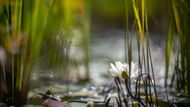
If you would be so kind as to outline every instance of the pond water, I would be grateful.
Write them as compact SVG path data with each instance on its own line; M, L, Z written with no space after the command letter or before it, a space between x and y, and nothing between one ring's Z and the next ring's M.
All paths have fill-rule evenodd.
M92 60L90 64L91 64L91 76L93 81L99 83L105 81L105 77L101 75L106 75L110 67L110 62L119 61L124 62L125 57L124 46L124 33L122 30L114 29L102 31L101 33L97 31L92 33L91 44L91 52ZM166 37L160 34L151 33L149 34L150 38L150 45L152 57L154 72L156 76L155 75L156 84L159 85L163 86L165 81L164 82L165 74L165 51L166 41ZM132 36L132 60L135 62L139 61L138 60L138 52L137 48L136 35L138 35L134 32L130 32L130 36ZM172 56L171 55L170 72L170 78L173 72L174 60ZM169 79L168 84L170 81Z
M54 92L55 95L61 97L68 95L70 92L70 96L71 95L73 91L76 98L77 95L79 99L81 97L79 96L86 97L94 97L99 98L100 101L103 101L103 96L94 95L98 93L96 89L95 88L100 85L105 84L111 84L111 82L107 74L107 72L110 68L110 63L112 62L119 61L124 62L125 57L124 42L124 33L122 30L118 29L107 29L109 30L105 30L99 31L95 31L91 32L90 43L90 53L91 59L89 63L90 65L90 77L91 81L84 84L67 82L62 80L60 80L60 72L55 72L52 70L41 70L41 71L38 69L32 73L31 78L32 78L31 83L32 88L31 89L32 95L30 92L29 96L33 96L35 92L39 92L44 93L49 89ZM165 50L166 40L165 36L159 35L161 34L150 33L150 45L152 57L154 72L155 77L155 81L158 86L164 86L165 70ZM132 37L132 60L135 62L139 61L138 60L138 52L137 48L136 35L138 35L134 32L130 32L130 36ZM171 77L173 72L172 73L173 69L174 61L172 56L171 58L170 69L170 73L169 77ZM158 90L163 91L162 88L158 88ZM73 107L74 102L69 106ZM81 107L85 105L80 103ZM168 82L169 84L171 79L170 78Z
M112 62L119 61L124 62L125 57L124 42L124 34L123 30L117 29L106 29L108 30L103 29L105 30L91 32L90 43L90 54L91 58L89 63L90 65L90 77L93 83L98 84L103 82L108 79L107 74L107 72L110 68L110 63ZM154 33L150 33L150 45L152 57L154 72L156 76L155 75L156 84L159 85L163 86L164 85L165 71L165 55L166 37L159 34ZM48 68L44 69L39 69L33 70L31 77L32 81L38 81L38 83L41 83L45 85L49 85L53 80L59 83L59 78L58 81L57 81L56 77L60 77L60 73ZM130 32L130 36L132 37L132 60L135 62L139 61L138 60L138 52L137 48L136 35L138 35L134 32ZM173 72L174 60L172 56L171 55L170 70L170 76L169 74L170 78ZM34 88L35 87L39 86L34 84ZM167 82L170 83L170 80ZM63 74L65 73L61 74L61 75L65 75Z

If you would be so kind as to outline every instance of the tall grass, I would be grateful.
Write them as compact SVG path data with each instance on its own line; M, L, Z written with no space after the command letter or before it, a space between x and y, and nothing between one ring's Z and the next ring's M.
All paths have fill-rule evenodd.
M6 89L7 93L8 99L12 99L10 105L22 106L19 104L26 103L27 93L29 89L29 84L28 84L33 63L34 63L38 56L40 52L43 35L44 28L45 28L48 16L49 9L51 8L51 4L46 5L45 1L34 0L36 1L29 1L17 0L13 2L8 1L5 5L3 3L2 7L4 7L4 12L8 11L9 15L6 17L4 17L5 23L8 30L5 35L1 35L2 42L3 41L5 41L2 39L6 38L6 40L3 45L8 52L10 54L7 54L10 59L10 67L5 67L6 75L9 71L11 67L11 82L6 84L6 86L12 89ZM9 75L6 79L10 79ZM11 94L11 96L8 95Z
M167 85L168 75L169 73L170 57L173 51L175 61L175 65L174 72L172 79L171 86L175 86L177 90L177 92L182 93L186 96L189 97L190 95L190 89L189 84L190 84L189 80L190 72L189 73L190 67L189 68L190 60L190 50L189 52L190 46L189 48L190 45L188 41L190 40L189 35L190 34L189 29L190 27L188 23L190 22L189 18L190 18L189 13L190 15L190 6L189 4L190 2L185 0L173 0L169 1L170 5L168 6L172 7L168 9L173 12L172 17L169 19L171 20L168 27L168 37L166 51L166 80L165 85ZM172 82L175 80L177 82Z
M0 97L3 101L3 96L6 98L3 102L4 102L10 105L14 105L19 107L27 101L27 96L29 89L29 85L30 75L33 68L37 61L42 62L38 60L42 57L48 58L46 61L50 62L50 67L63 67L66 72L67 70L69 54L69 49L71 42L72 34L71 36L73 26L77 26L81 30L82 34L82 46L85 53L86 59L84 59L84 63L87 70L86 77L89 78L89 62L90 58L88 49L89 44L90 18L90 1L77 0L75 5L69 0L14 0L16 1L8 0L2 0L0 6L0 35L1 45L5 50L7 54L8 61L4 64L1 65L1 69L3 70L4 78L0 85L6 80L5 84L8 89L0 90L2 92L6 94ZM73 19L77 16L74 14L80 14L79 23ZM7 99L11 99L10 102L6 102ZM5 66L9 64L11 66ZM10 73L10 76L6 76ZM36 64L41 64L40 62ZM10 80L10 82L6 82Z
M90 56L89 48L90 36L90 19L91 5L92 5L90 0L84 0L83 15L84 15L83 19L84 17L83 21L84 20L82 25L83 31L83 36L82 41L83 39L82 43L83 41L83 47L85 54L86 58L85 56L84 62L86 67L87 72L86 70L86 76L85 74L86 80L89 80L90 78L90 73L89 69L90 70L89 66Z
M168 35L166 49L166 53L165 57L166 55L166 60L165 65L166 63L165 68L166 66L165 77L165 85L167 88L168 81L167 81L169 77L168 74L169 76L169 71L170 61L170 57L172 50L172 40L173 36L172 38L173 34L173 27L171 23L169 24Z
M6 78L4 86L5 84L7 88L8 89L4 90L3 90L5 94L4 97L4 101L9 105L14 105L19 107L27 101L27 96L29 89L29 81L32 68L35 62L38 58L41 51L41 45L43 41L45 35L44 35L46 31L44 30L47 28L47 21L49 20L49 16L53 14L51 8L52 10L52 7L53 1L35 0L26 1L22 0L10 1L9 0L5 2L7 3L1 4L1 7L3 11L1 19L1 35L2 33L1 38L2 44L1 44L5 49L7 53L7 58L11 61L7 61L6 65L11 65L5 67L5 72L6 76L3 78ZM3 28L7 28L7 32L3 32ZM53 29L57 30L53 32L57 32L59 30ZM10 78L11 82L6 82L9 81ZM6 100L11 100L7 102ZM11 71L8 70L11 68ZM51 30L50 26L48 26ZM61 7L56 7L59 8ZM47 35L50 36L52 35ZM8 73L11 72L10 74Z
M190 72L190 65L189 67L190 61L190 46L189 42L190 38L189 36L190 32L189 30L190 26L189 24L190 20L190 2L186 0L175 0L171 1L173 12L174 21L176 29L177 29L177 33L179 40L176 42L173 43L179 45L179 49L177 53L179 52L179 55L176 55L176 59L177 59L175 63L176 63L175 69L176 75L175 73L176 81L177 84L176 84L178 92L182 92L189 97L190 97L190 78L189 80Z
M155 84L154 71L153 67L152 58L149 41L148 18L148 11L146 6L146 2L148 2L144 0L140 1L135 0L129 1L130 0L125 0L125 30L125 45L127 45L127 47L125 47L125 53L127 53L129 54L124 56L128 56L126 61L131 62L132 60L132 37L130 37L129 32L128 24L129 10L128 12L130 5L132 9L133 7L134 17L135 19L133 24L137 26L136 31L138 32L137 37L138 53L138 60L139 66L141 69L140 74L138 75L144 75L142 74L147 73L150 78L148 79L152 78L154 82L151 86L151 84L146 84L146 83L150 83L143 76L139 76L139 78L137 81L146 81L144 87L146 91L145 94L146 92L145 98L146 96L146 106L149 99L153 99L152 92L150 91L152 86L154 87L154 91L155 97L154 103L158 105L157 97L157 93ZM143 104L140 100L138 100L138 96L140 98L139 92L136 91L136 96L133 98L137 97L138 102L139 101L140 101L143 106ZM140 84L140 82L139 83L137 82L136 89L139 90L140 86L137 84ZM131 69L130 64L129 65L129 70ZM129 88L130 86L130 79L129 81ZM131 72L129 71L129 76ZM127 82L126 84L128 84Z

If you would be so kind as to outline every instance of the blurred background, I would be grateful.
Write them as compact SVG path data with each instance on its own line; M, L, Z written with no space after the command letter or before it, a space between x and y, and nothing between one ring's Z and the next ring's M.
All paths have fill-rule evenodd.
M73 83L81 84L82 82L90 80L90 84L100 84L105 82L108 78L107 71L109 70L111 62L118 61L125 62L126 57L125 52L125 31L126 33L125 8L129 12L127 18L128 16L128 24L129 34L132 38L132 59L134 62L138 62L138 52L137 39L138 31L135 27L135 18L132 5L130 3L125 4L124 0L118 0L117 2L114 0L103 0L105 1L95 0L88 1L82 0L75 0L75 2L67 0L64 0L63 5L59 8L65 8L59 10L56 16L52 16L52 20L50 20L50 25L46 28L54 29L54 23L59 23L59 21L63 21L63 29L53 34L47 34L49 35L53 35L44 40L45 43L42 43L41 56L35 65L34 69L32 70L30 84L32 84L32 87L47 86L54 84L60 84L58 85ZM152 55L152 59L155 73L156 84L164 86L165 78L165 62L166 44L167 40L169 19L170 15L167 11L168 7L167 2L157 0L155 1L150 1L146 3L147 8L148 12L148 18L149 22L148 24L149 30L150 46ZM169 77L171 77L173 73L174 60L171 56L170 71ZM58 56L52 57L56 51L58 52ZM65 63L60 64L61 60ZM50 46L49 41L53 43ZM168 84L172 81L169 79ZM55 4L55 12L57 7ZM51 41L55 39L55 43ZM63 16L60 15L62 12ZM48 60L53 57L53 59ZM53 60L55 62L50 62Z
M118 61L125 62L127 57L126 52L126 32L128 32L131 38L132 48L132 59L134 62L138 62L138 44L137 39L138 32L132 3L124 0L44 0L32 0L28 1L22 0L0 0L0 35L1 41L0 52L1 62L14 68L16 64L19 77L18 82L29 78L30 89L42 87L48 87L57 84L61 85L68 84L81 84L84 82L95 84L100 84L104 82L108 79L107 72L109 70L111 62ZM162 0L154 0L152 1L147 1L146 5L148 24L149 39L156 82L156 84L163 86L165 81L165 70L166 72L165 64L168 29L172 15L170 8L169 2ZM172 56L169 67L170 67L169 77L173 76L174 60ZM141 2L137 0L137 4ZM168 82L171 82L170 77ZM8 60L4 62L3 60Z
M26 104L28 96L32 98L34 93L39 92L45 93L48 89L63 96L63 94L70 94L74 91L80 91L84 89L87 94L89 87L93 90L93 94L99 94L97 85L104 85L112 81L106 72L110 69L110 63L117 61L129 63L130 61L136 62L143 72L150 72L152 78L155 79L156 86L162 86L163 89L170 85L171 90L178 90L175 92L185 96L190 96L190 71L190 47L189 43L190 39L189 23L190 15L190 2L186 0L125 0L41 0L0 0L0 93L0 102L2 102L13 105L21 101ZM110 89L111 85L106 87ZM174 93L173 95L179 95Z

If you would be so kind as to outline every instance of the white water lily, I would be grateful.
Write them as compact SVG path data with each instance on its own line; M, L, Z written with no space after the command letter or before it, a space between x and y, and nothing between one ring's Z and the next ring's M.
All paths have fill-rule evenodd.
M111 76L115 77L119 77L123 79L128 79L129 77L129 64L118 62L120 61L116 61L115 64L115 66L112 62L111 64L110 62L111 68L108 72ZM138 68L137 63L131 62L131 71L130 78L136 77L138 74L139 69Z

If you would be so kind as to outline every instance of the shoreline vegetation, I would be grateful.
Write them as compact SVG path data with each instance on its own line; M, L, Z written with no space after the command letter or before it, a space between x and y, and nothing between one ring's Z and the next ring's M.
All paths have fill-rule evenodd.
M46 106L53 107L57 104L61 106L64 102L76 97L81 98L76 95L71 95L70 84L78 84L78 86L84 86L84 84L93 84L91 80L93 77L90 70L93 52L91 54L91 40L93 31L102 31L106 29L111 29L115 27L123 30L124 47L123 50L124 57L121 62L112 60L107 63L115 62L110 65L112 68L107 70L111 77L105 76L105 78L112 80L110 85L102 85L102 88L98 87L90 88L93 94L103 97L103 103L108 107L112 103L122 107L127 107L131 105L138 106L177 106L181 105L188 106L190 95L190 43L190 29L190 1L186 0L157 0L153 1L143 0L119 0L116 2L113 0L106 1L90 0L6 0L0 0L0 103L10 106L20 107L28 103L28 98L31 88L30 84L32 72L44 72L44 76L43 81L47 81L50 91L44 90L40 95L44 101L51 101ZM164 76L165 80L164 84L163 91L160 93L156 84L155 66L153 59L153 55L150 39L150 33L158 33L166 39L165 48L165 69ZM69 95L63 96L57 101L51 89L51 85L53 88L55 80L66 84L62 91ZM174 101L175 98L183 98L187 99L188 103ZM134 54L133 45L137 47L136 53ZM173 63L171 59L174 59L174 68L170 65ZM89 106L95 105L92 100ZM160 98L159 94L163 94L164 98ZM134 36L129 32L135 32ZM40 86L34 84L34 86L40 88ZM107 38L112 38L108 34ZM133 39L135 35L135 44ZM134 60L134 56L138 59ZM116 96L109 96L110 94ZM85 97L90 98L88 95ZM157 42L163 42L158 40Z

